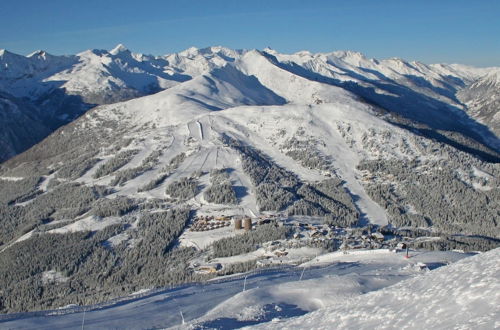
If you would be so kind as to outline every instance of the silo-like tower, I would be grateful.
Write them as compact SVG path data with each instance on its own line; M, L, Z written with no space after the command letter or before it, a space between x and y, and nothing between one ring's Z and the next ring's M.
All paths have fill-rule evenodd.
M240 218L236 218L238 219L234 219L234 228L237 230L241 230L242 228L242 219Z
M252 228L252 222L251 218L245 218L243 221L243 226L245 230L251 230Z

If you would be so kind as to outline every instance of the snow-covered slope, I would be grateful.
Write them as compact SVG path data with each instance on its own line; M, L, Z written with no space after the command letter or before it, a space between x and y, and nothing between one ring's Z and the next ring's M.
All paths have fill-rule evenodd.
M368 59L359 53L346 51L321 54L312 54L308 52L301 52L290 55L285 55L274 52L264 52L267 58L276 65L294 74L316 82L317 81L341 87L357 95L367 101L411 121L427 125L435 129L461 132L476 139L479 135L483 142L494 148L499 148L498 138L490 131L488 126L484 126L468 116L463 105L457 99L457 92L485 74L485 70L456 65L428 65L417 62L409 62L395 58L381 61L373 59Z
M465 329L494 329L498 327L500 319L500 249L496 249L489 252L465 259L451 265L399 283L381 290L352 298L348 298L333 307L325 308L292 320L258 327L265 329L295 329L299 328L316 329Z
M496 154L463 135L449 137L440 131L434 131L406 121L401 124L387 113L344 88L298 75L276 61L269 52L233 52L220 48L202 50L192 49L176 57L185 56L190 60L212 53L218 66L223 58L238 57L189 80L155 94L97 107L28 152L6 163L4 172L14 171L25 162L41 161L51 173L59 168L72 166L76 154L85 162L95 159L85 173L71 179L87 185L112 185L116 194L136 198L165 198L165 187L187 177L198 177L200 188L189 203L201 211L227 206L215 206L203 199L209 184L209 171L226 167L232 171L230 178L241 193L237 196L242 204L234 213L242 215L271 211L298 212L302 215L324 215L333 212L325 205L306 198L302 186L334 178L341 182L342 205L348 209L340 218L355 217L350 221L383 225L389 223L388 211L393 225L432 226L447 230L449 215L433 214L436 201L430 200L425 205L409 183L422 177L411 179L399 169L392 168L399 162L411 162L412 174L425 173L445 178L435 170L444 167L452 176L440 185L455 190L455 184L467 185L459 191L482 195L473 200L483 204L473 206L473 214L463 213L463 217L486 217L494 220L463 227L464 219L457 220L459 231L497 236L494 214L489 211L496 201L492 194L496 193L497 166L479 161L473 157L497 158ZM342 52L316 56L324 63L334 61L338 67L350 65L385 67L389 65L366 59L359 54ZM105 175L96 174L108 162L113 163L118 151L134 153L133 157ZM280 168L278 176L264 185L266 177L259 177L251 169L260 166L265 173L270 168ZM120 46L104 56L134 57L129 51ZM141 165L153 151L160 153L156 163L144 170ZM464 197L455 203L467 212L471 212L470 198ZM169 163L180 154L185 159L178 167L168 171ZM168 173L153 189L138 191L141 187ZM271 198L262 190L275 189L272 194L284 194L279 198ZM316 58L309 54L295 54L290 57L298 62L301 57ZM392 185L391 196L385 196L386 184ZM408 73L408 64L402 63L401 72ZM281 177L294 177L286 183L280 183ZM429 182L420 182L424 194ZM431 67L421 65L420 69L429 71ZM429 131L433 139L425 138ZM89 52L88 56L97 57L95 53ZM493 232L487 229L493 223Z
M0 92L0 162L4 161L14 156L20 152L27 149L48 135L50 131L42 122L35 109L30 103L7 94Z
M498 137L500 134L500 70L499 68L491 70L485 75L458 93L459 99L467 105L468 111L472 117L491 128Z
M482 124L475 123L463 110L468 110L457 100L456 93L484 75L490 70L457 65L438 64L432 65L395 59L379 60L366 58L363 54L347 51L314 54L304 51L289 55L278 53L270 49L259 51L232 50L224 47L192 48L178 53L161 56L155 56L133 53L121 44L110 50L88 50L75 55L55 56L39 50L27 56L16 55L5 50L0 50L0 90L15 97L26 98L36 110L40 124L52 130L75 119L94 105L113 103L158 92L207 74L214 74L214 70L229 66L235 69L230 73L224 72L234 80L247 75L246 81L238 82L247 86L243 89L233 89L238 93L248 94L260 105L269 104L269 100L254 98L260 91L253 85L262 85L288 102L305 104L331 101L333 95L337 98L350 92L362 99L413 121L423 123L436 129L460 132L492 147L499 148L497 138L487 131L488 126L495 132L496 122L493 118L496 112L488 95L495 95L497 89L487 89L471 86L475 90L482 89L481 95L459 98L466 102L472 117L478 119ZM19 153L23 149L8 147ZM474 92L463 92L468 95Z
M494 293L490 297L461 296L462 307L472 300L484 302L489 309L482 313L485 317L498 300L492 276L496 266L493 261L498 262L498 256L489 254L492 259L488 264L471 260L470 254L443 252L412 253L412 259L403 259L403 253L394 253L386 250L357 251L348 254L338 253L328 254L299 267L265 270L227 277L197 285L187 285L155 292L139 292L120 301L100 306L76 307L53 311L12 315L0 319L0 326L7 328L40 329L84 327L98 328L142 329L147 328L204 329L232 329L254 324L261 324L271 328L332 328L330 311L343 308L347 303L352 309L351 316L360 309L364 297L379 296L377 292L386 292L390 298L397 288L406 287L413 299L417 293L403 283L422 283L426 279L439 290L440 285L448 283L448 279L433 274L442 270L429 270L437 267L448 268L445 264L459 262L464 270L463 275L469 275L468 270L474 269L473 276L460 282L477 284L477 289L466 289L465 285L458 287L459 292ZM483 270L487 272L482 280L477 274ZM434 307L437 302L421 297ZM455 275L457 268L452 268L446 273ZM381 300L380 309L389 306ZM471 326L479 324L478 320L472 320ZM286 320L300 315L305 315L298 319ZM386 318L392 318L395 314L386 314ZM483 269L489 265L493 266L491 270ZM378 308L370 303L370 308ZM373 314L369 310L366 317ZM400 328L406 324L399 322ZM479 306L471 312L480 310ZM414 315L419 312L413 308ZM353 305L355 301L361 305Z

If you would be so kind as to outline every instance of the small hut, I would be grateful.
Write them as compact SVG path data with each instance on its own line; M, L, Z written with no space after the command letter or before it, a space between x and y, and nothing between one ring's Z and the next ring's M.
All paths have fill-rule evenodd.
M383 242L385 238L383 234L379 232L375 232L371 234L372 239L373 239L379 242Z

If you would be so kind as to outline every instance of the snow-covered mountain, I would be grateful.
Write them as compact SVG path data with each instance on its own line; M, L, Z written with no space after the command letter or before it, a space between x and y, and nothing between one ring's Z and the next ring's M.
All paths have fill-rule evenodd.
M121 46L111 51L92 51L56 60L40 52L23 60L8 53L5 58L24 64L23 69L6 75L2 105L11 112L30 118L42 118L43 108L30 108L46 93L61 93L61 105L71 97L82 98L81 110L90 102L101 103L55 131L35 146L1 164L0 172L0 265L0 312L9 312L56 308L70 304L94 304L144 289L208 280L214 276L285 264L295 264L335 249L393 248L402 240L416 249L439 249L488 250L499 246L500 230L500 176L498 138L484 125L474 120L454 95L485 72L457 65L427 65L396 60L376 61L352 52L279 54L271 50L234 51L217 46L160 57L133 54ZM43 66L31 58L68 65L64 72L53 72L48 63ZM255 228L245 232L237 229L239 218L249 218ZM26 94L19 94L23 86L38 86ZM51 89L55 80L62 88Z
M487 119L495 115L494 105L484 104L487 95L478 95L475 102L469 97L463 96L466 107L457 99L456 94L487 73L486 69L475 68L458 65L428 65L396 59L381 60L369 59L357 52L343 51L320 54L312 54L306 51L290 55L280 54L270 49L262 51L238 51L220 47L210 47L202 49L191 48L179 53L157 56L132 53L122 44L111 50L88 50L76 55L55 56L39 50L26 57L0 49L0 90L11 97L22 98L33 107L30 117L35 118L39 125L50 131L73 120L95 105L108 104L158 92L172 87L226 66L234 67L234 63L242 60L254 70L269 71L260 78L280 69L280 79L307 79L301 85L333 85L349 91L366 101L389 111L439 130L458 131L498 150L498 140L487 128L496 129L495 121ZM2 143L18 154L32 144L30 140L23 139L22 130L9 138L3 137ZM307 89L299 93L292 89L285 98L289 102L323 102L317 95L307 94ZM498 87L481 92L489 95L497 95ZM1 152L0 161L9 158L13 153ZM274 76L274 89L283 84ZM30 130L32 122L28 121L22 125ZM472 118L466 114L472 112Z
M458 96L461 101L467 106L467 110L473 118L491 128L491 129L498 137L500 133L500 69L493 69L470 85L459 91Z
M35 52L25 57L0 49L0 91L8 96L21 99L31 107L29 118L35 118L36 124L29 120L18 123L25 129L14 130L9 127L9 121L0 121L0 128L11 130L11 135L2 137L2 142L8 148L0 150L0 161L7 159L38 142L50 132L61 126L70 122L96 105L111 103L153 93L175 85L191 77L169 70L166 60L161 58L147 57L137 54L133 54L121 45L110 51L91 50L70 56L54 56L42 51ZM24 130L40 131L39 125L48 133L35 135L29 139L24 136Z
M5 51L0 52L2 70L1 83L1 89L17 97L26 97L35 100L56 89L63 89L67 94L81 96L84 101L90 104L104 104L152 93L172 86L189 78L184 76L166 72L167 68L167 63L164 59L144 56L139 54L133 54L121 44L110 51L100 50L89 50L72 56L54 56L42 51L34 52L26 57Z
M28 102L4 93L0 92L0 121L1 125L0 138L0 149L2 153L1 160L11 158L21 151L27 149L47 136L51 132L41 121L37 114L37 109Z

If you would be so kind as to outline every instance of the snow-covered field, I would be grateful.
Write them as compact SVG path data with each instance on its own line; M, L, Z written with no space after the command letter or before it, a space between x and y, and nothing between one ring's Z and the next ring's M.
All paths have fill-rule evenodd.
M258 327L264 329L333 329L490 329L498 329L500 325L500 248L468 258L447 266L424 274L383 289L347 299L340 304L333 304L328 307L303 316L277 324L268 324Z
M409 259L404 258L404 253L395 253L388 250L376 250L345 253L337 252L322 256L298 267L275 268L221 278L201 284L187 285L126 298L121 301L102 306L91 306L65 310L6 315L0 321L0 329L43 329L66 328L107 329L113 328L126 329L174 328L227 329L262 324L270 328L317 328L330 329L334 327L353 328L372 328L380 326L387 328L420 328L419 324L426 324L425 328L433 328L431 321L442 328L448 324L463 325L468 328L478 325L496 327L498 321L500 248L491 252L468 258L471 254L455 252L437 252L411 251Z

